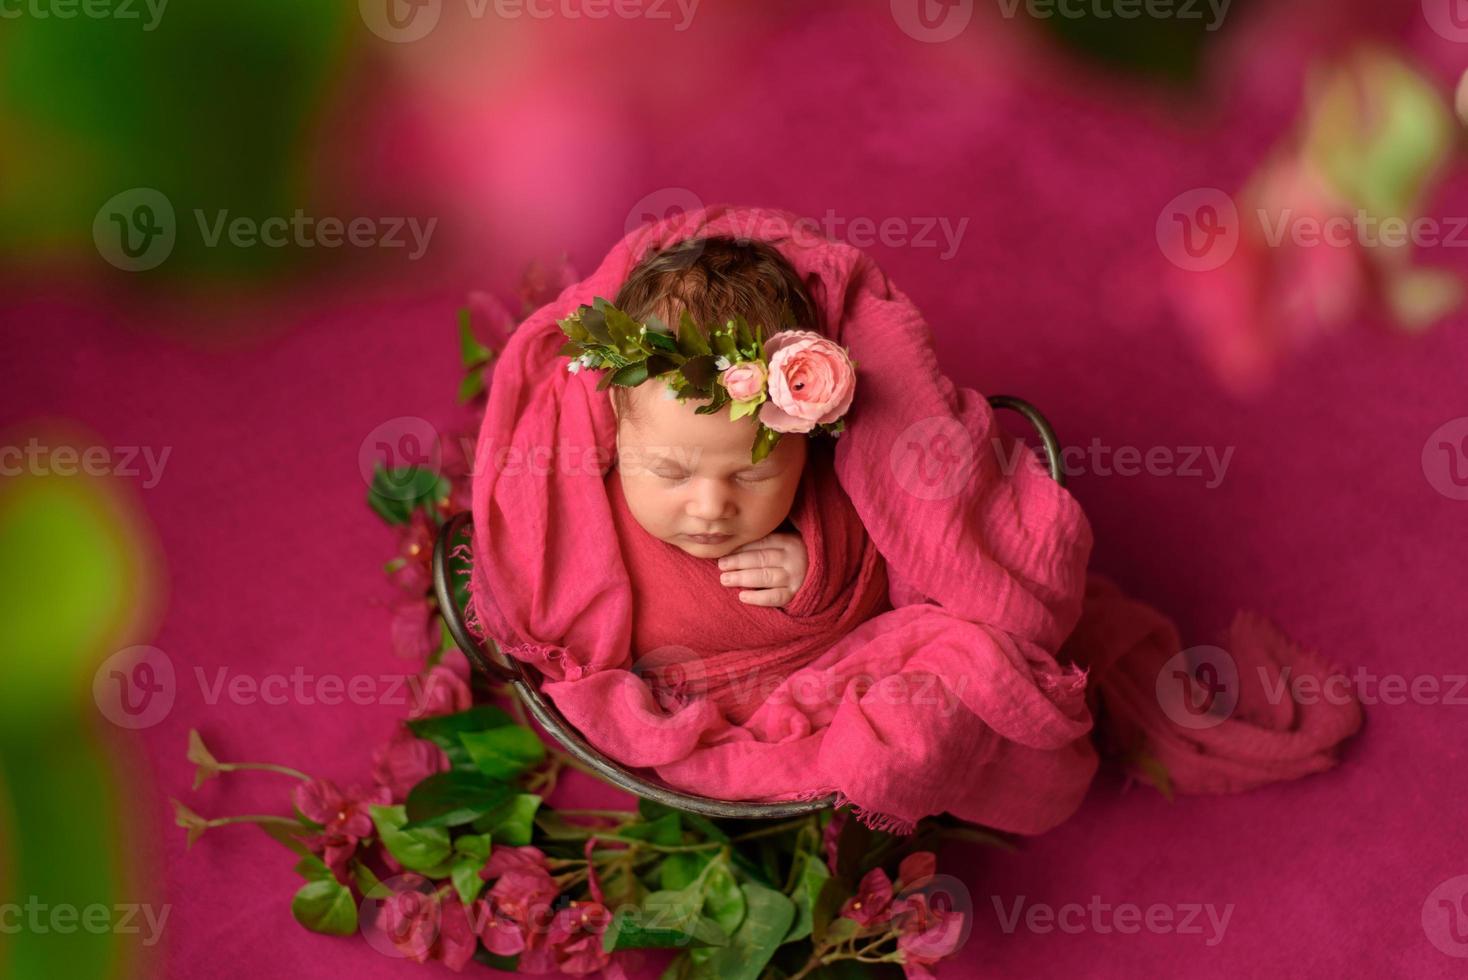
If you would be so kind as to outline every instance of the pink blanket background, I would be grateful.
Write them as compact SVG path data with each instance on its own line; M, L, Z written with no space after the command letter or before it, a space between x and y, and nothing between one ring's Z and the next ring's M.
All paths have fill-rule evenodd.
M718 116L684 115L665 152L648 153L622 197L552 235L587 270L620 234L627 199L691 180L708 199L767 200L812 213L970 216L972 227L955 261L935 262L935 250L884 248L880 260L931 317L943 361L961 383L1030 397L1071 444L1236 448L1224 481L1083 472L1070 482L1095 531L1094 566L1176 617L1188 642L1213 642L1241 605L1261 610L1301 641L1377 678L1460 675L1468 616L1462 593L1468 505L1435 491L1420 462L1429 433L1463 414L1468 317L1412 339L1365 324L1320 342L1288 363L1278 383L1254 402L1227 400L1156 297L1155 214L1181 188L1239 182L1293 111L1294 88L1256 77L1227 90L1215 115L1186 127L1121 84L1090 77L1082 87L1041 82L975 97L976 65L917 60L876 15L821 12L801 16L743 57L749 86ZM386 736L402 707L207 703L193 672L394 674L380 566L394 539L362 508L357 449L368 431L397 415L439 416L459 377L448 329L467 288L510 284L518 270L484 261L475 276L385 293L354 290L259 302L235 315L273 324L273 336L228 350L178 342L148 329L159 317L118 315L111 298L33 283L11 285L3 314L6 374L3 422L62 415L89 427L100 444L173 446L163 481L138 492L167 558L168 613L155 644L171 654L185 681L170 717L142 734L117 734L119 757L138 761L137 805L155 815L160 884L173 908L166 937L169 976L230 978L424 975L361 944L307 934L289 919L294 878L286 852L256 833L217 834L186 854L165 800L188 790L184 733L198 726L223 755L277 760L347 782L366 777L368 748ZM1164 799L1103 777L1073 820L1012 853L955 843L942 861L972 889L977 916L972 938L942 976L1456 976L1462 968L1423 935L1422 905L1440 884L1468 872L1461 816L1468 799L1464 706L1407 700L1368 705L1369 726L1332 773L1239 796ZM1002 930L991 899L1032 903L1233 903L1226 940L1208 947L1199 935ZM198 809L214 812L276 811L284 787L265 780L209 785L197 795ZM767 112L775 96L843 107L817 116ZM1465 57L1417 28L1412 36L1448 71ZM1433 205L1440 214L1466 213L1468 186L1454 180ZM1275 71L1293 82L1301 63L1276 50ZM574 785L573 798L614 800L590 784ZM1462 257L1446 249L1433 260L1463 269ZM833 145L861 150L832 159Z

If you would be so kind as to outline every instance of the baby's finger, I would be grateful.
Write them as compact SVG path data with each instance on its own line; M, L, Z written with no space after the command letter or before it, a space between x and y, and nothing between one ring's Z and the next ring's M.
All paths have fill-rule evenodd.
M782 567L768 566L767 567L749 568L722 572L720 576L721 584L733 587L758 588L769 588L785 586L789 584L788 571Z
M730 570L760 568L782 564L783 554L780 550L772 548L736 551L719 559L719 567L723 570Z
M794 592L786 587L758 590L747 590L739 593L739 598L741 602L752 605L770 607L777 607L785 605L793 598Z

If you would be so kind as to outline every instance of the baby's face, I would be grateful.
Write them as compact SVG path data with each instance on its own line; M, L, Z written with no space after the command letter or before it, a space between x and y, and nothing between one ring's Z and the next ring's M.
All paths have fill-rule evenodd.
M706 401L665 399L666 384L654 380L627 391L631 417L618 416L618 469L629 511L648 533L697 557L717 559L776 530L789 514L806 460L806 436L784 434L775 449L757 465L749 462L757 425L748 417L731 422L727 409L708 415L695 414Z

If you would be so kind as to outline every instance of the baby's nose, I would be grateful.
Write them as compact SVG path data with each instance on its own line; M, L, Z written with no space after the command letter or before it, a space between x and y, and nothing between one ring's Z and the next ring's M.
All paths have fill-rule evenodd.
M696 480L689 506L690 516L710 522L730 516L733 509L731 497L720 481L714 480Z

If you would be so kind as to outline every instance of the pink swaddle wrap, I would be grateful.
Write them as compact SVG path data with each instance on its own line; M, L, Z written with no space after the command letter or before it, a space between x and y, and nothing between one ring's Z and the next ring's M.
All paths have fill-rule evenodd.
M1090 709L1102 698L1128 750L1165 758L1174 787L1223 792L1321 768L1361 720L1357 705L1314 704L1308 719L1244 704L1207 734L1176 729L1154 700L1106 697L1108 678L1122 691L1144 689L1178 641L1166 618L1086 576L1092 531L1079 505L1030 453L1010 454L985 396L953 384L937 365L930 330L920 313L864 253L848 245L814 239L789 212L716 206L634 231L614 247L597 270L519 325L498 359L475 460L473 593L479 622L506 652L544 672L546 694L590 742L625 765L648 768L677 789L728 799L792 800L835 792L871 824L903 831L923 816L942 812L1015 833L1039 833L1066 819L1078 806L1097 766ZM802 276L831 335L860 365L857 396L834 452L834 473L885 565L890 607L845 633L734 719L709 699L661 699L633 654L634 593L605 478L615 450L615 421L606 392L595 391L598 373L567 373L556 319L598 296L613 298L634 265L649 251L689 237L761 238L780 250ZM1260 662L1323 672L1320 662L1266 631L1253 630L1232 653L1242 674ZM1259 731L1273 727L1298 736L1271 750L1286 757L1258 761ZM1085 666L1096 664L1089 693Z

